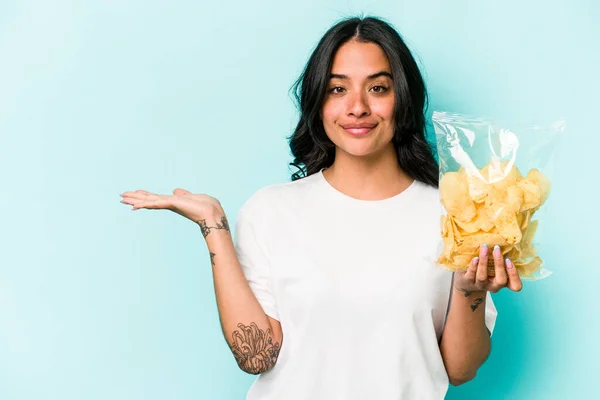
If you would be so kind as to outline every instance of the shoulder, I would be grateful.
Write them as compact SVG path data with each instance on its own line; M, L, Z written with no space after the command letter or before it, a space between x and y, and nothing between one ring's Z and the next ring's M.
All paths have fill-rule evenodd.
M272 211L274 207L277 208L281 205L291 206L312 191L316 186L319 178L316 173L307 177L295 181L271 184L263 187L255 191L244 203L240 209L240 214L248 212L255 213Z
M415 180L414 184L417 185L420 200L430 202L439 203L440 198L439 189L423 182Z
M414 181L417 186L416 191L416 203L415 201L416 208L426 215L439 216L439 214L443 213L443 206L440 200L440 196L439 189L425 183L418 181Z

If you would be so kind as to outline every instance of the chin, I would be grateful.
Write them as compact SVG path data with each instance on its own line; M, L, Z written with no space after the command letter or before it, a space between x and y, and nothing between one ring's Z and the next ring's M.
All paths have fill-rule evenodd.
M371 147L363 145L348 145L346 146L339 146L339 150L352 156L359 157L369 156L377 153L379 149L374 149Z
M338 150L348 154L352 156L358 157L371 156L378 154L382 154L386 151L387 147L391 145L391 137L390 140L387 144L382 146L382 143L373 142L372 140L357 140L353 139L347 140L341 140L336 143L336 147L338 147Z

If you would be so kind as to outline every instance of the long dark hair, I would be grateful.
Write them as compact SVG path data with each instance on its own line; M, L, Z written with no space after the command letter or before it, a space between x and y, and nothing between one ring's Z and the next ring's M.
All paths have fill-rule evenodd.
M341 45L351 40L374 43L380 46L388 58L392 72L395 95L395 132L392 140L397 153L398 162L403 171L414 179L435 187L438 187L438 167L431 144L425 139L425 114L427 95L425 84L416 62L407 46L397 31L387 23L378 18L367 17L345 19L331 27L324 35L311 55L303 72L293 86L292 91L300 112L300 119L293 134L288 138L294 161L289 164L300 170L291 175L292 181L306 177L332 165L335 157L335 146L327 136L320 116L335 54Z

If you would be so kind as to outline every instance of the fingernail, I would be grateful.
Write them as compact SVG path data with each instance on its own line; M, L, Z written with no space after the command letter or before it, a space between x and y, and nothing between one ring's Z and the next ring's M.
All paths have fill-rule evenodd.
M501 251L499 246L497 245L495 246L494 247L494 255L498 257L501 257Z
M484 244L481 248L480 252L480 256L482 257L487 256L488 252L488 248L487 244Z
M473 262L474 264L478 264L479 262L479 257L475 257L473 260Z
M505 262L506 264L506 268L509 269L513 269L514 267L514 266L509 258L506 258Z

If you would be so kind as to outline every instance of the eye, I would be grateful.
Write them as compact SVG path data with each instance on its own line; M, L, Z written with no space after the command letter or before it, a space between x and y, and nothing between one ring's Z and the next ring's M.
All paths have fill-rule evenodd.
M371 90L376 93L383 93L387 91L388 90L387 87L379 85L372 87Z
M337 86L335 87L331 88L330 87L329 92L333 94L338 94L342 93L345 89L341 87Z

